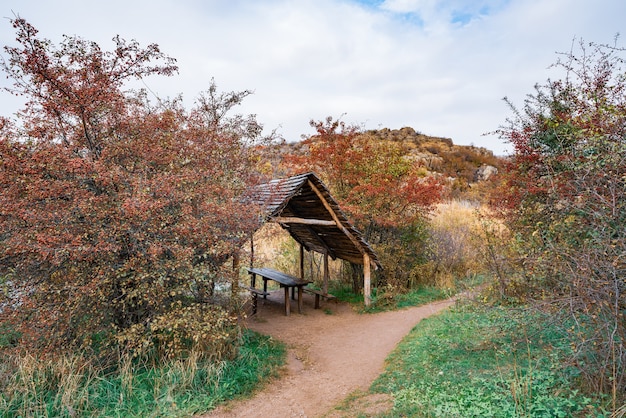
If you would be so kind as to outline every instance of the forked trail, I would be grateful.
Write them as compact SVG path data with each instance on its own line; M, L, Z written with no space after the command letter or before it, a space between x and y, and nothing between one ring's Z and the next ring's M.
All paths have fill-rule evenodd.
M281 377L272 381L250 399L234 401L213 411L204 417L319 417L352 416L349 412L334 411L335 406L356 390L366 391L374 379L383 371L385 359L401 340L420 320L439 312L453 304L453 299L431 303L427 305L395 311L372 314L357 314L347 305L342 303L326 302L322 304L322 309L314 310L312 297L305 296L303 314L294 313L285 317L280 292L269 296L268 301L260 302L257 315L247 320L247 326L251 329L273 337L288 344L288 368ZM387 400L381 408L391 407Z

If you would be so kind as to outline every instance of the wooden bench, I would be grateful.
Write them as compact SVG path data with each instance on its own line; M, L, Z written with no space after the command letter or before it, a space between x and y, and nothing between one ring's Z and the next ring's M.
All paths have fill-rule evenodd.
M267 293L267 281L272 280L280 284L280 287L284 288L285 311L285 315L289 316L291 312L289 294L289 289L292 289L292 293L297 287L298 295L298 312L302 313L302 288L312 281L303 280L291 275L268 268L247 268L248 271L251 276L251 284L250 288L256 288L256 276L258 275L264 280L263 291ZM265 298L268 295L264 295Z
M269 292L261 290L253 287L243 286L241 287L251 292L252 298L252 313L255 314L257 313L257 297L260 296L266 297L269 293Z
M261 296L265 296L269 295L269 292L264 291L261 289L254 288L246 286L240 286L243 288L249 291L254 295Z
M319 310L320 306L320 298L324 298L328 300L337 300L335 296L331 294L325 293L323 291L311 288L304 287L303 291L307 293L315 296L315 303L314 308Z

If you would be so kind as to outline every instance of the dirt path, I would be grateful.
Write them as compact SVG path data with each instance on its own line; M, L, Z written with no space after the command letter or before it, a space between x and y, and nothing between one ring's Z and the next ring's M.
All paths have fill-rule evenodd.
M322 309L314 310L312 298L305 296L303 314L293 313L288 317L284 316L279 291L264 302L260 300L258 314L247 321L247 326L251 329L271 336L286 343L288 347L288 366L282 377L272 382L249 399L232 402L217 409L204 417L321 417L348 416L352 414L336 412L334 407L352 393L358 390L366 391L372 382L383 370L385 358L420 320L438 312L453 304L452 299L423 306L396 311L365 315L356 314L346 303L323 302ZM390 401L373 399L373 407L386 408L391 406Z

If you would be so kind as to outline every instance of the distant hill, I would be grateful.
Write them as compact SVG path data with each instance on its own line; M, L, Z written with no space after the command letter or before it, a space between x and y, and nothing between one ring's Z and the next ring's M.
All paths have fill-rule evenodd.
M464 191L472 184L484 180L488 180L493 173L500 169L503 161L500 157L495 156L492 151L482 147L455 145L451 138L436 137L423 134L410 127L404 127L400 129L391 129L385 128L377 130L369 130L362 133L376 140L400 142L408 158L419 160L428 171L447 178L453 189ZM302 142L278 144L273 153L274 167L278 166L282 155L297 154L304 151Z
M461 179L469 184L481 180L479 169L484 166L501 167L502 159L494 155L492 151L482 147L455 145L451 138L435 137L426 135L416 131L410 127L405 127L400 129L393 130L385 128L378 130L367 131L363 134L385 141L401 142L406 151L407 155L420 160L429 171L439 173L452 179Z

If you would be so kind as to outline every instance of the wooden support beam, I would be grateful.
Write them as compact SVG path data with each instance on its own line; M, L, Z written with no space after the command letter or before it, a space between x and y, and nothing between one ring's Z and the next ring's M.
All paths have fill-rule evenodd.
M303 280L304 280L304 247L301 243L300 246L300 256L299 260L300 274L300 279Z
M328 254L324 253L324 261L323 265L324 271L323 283L322 290L324 294L328 294L329 273L329 267Z
M324 241L316 231L312 230L310 226L306 225L302 226L302 227L307 229L310 233L311 235L324 250L325 251L335 260L337 257L335 253ZM291 231L287 228L293 239L302 244L302 243L297 240L295 235L291 233ZM311 251L311 248L306 248L307 251Z
M290 303L289 292L289 288L288 286L284 286L284 295L285 311L285 315L288 316L290 315Z
M237 300L238 295L239 291L239 263L240 261L239 254L236 250L232 255L233 271L233 276L231 284L231 296L232 300Z
M369 306L371 303L371 279L370 258L367 253L363 253L363 263L364 285L363 289L364 297L364 302L365 306Z
M270 218L270 222L282 223L285 224L302 224L307 225L328 226L335 226L337 225L336 221L332 220L325 220L313 219L294 217L280 217L276 217Z
M251 233L250 238L250 265L249 263L250 268L254 268L254 259L255 255L254 250L254 233Z
M332 208L323 195L315 185L308 179L308 183L311 188L319 198L328 212L336 223L336 225L352 242L362 255L365 251L361 244L343 225L340 221Z

